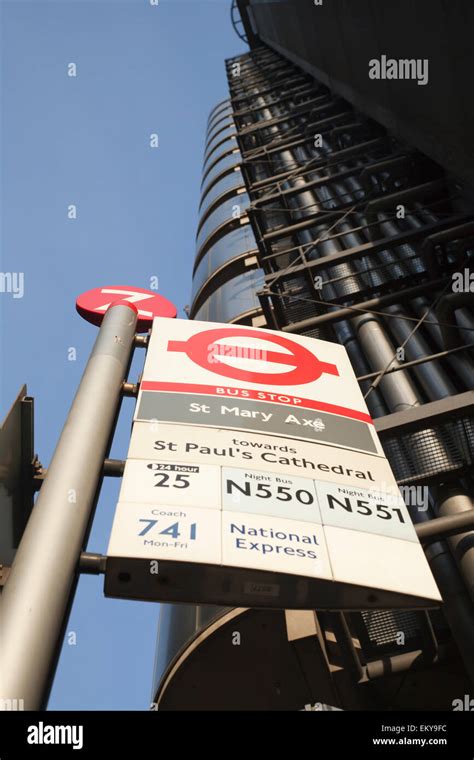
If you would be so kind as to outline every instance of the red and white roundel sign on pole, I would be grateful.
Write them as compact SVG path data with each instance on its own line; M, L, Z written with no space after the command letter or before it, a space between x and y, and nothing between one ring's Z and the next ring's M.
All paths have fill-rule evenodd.
M375 430L345 348L336 343L259 328L188 320L156 319L153 323L135 413L131 441L107 554L106 595L162 601L305 609L325 609L357 609L436 606L440 598L422 548ZM157 560L168 584L157 584L150 574L150 560ZM124 572L131 579L123 584Z
M257 400L276 401L276 395L291 396L291 403L353 417L370 424L371 420L345 349L338 344L297 335L287 335L280 332L251 327L185 320L177 320L172 323L161 323L158 318L154 323L141 385L141 391L173 392L195 394L227 395Z
M83 318L96 326L100 325L107 310L112 303L116 304L122 302L134 305L138 312L137 332L144 332L151 328L155 317L177 318L177 309L169 300L153 291L137 287L123 286L104 286L87 291L78 296L76 303L76 309Z
M229 378L239 380L249 380L254 383L276 383L286 385L301 385L318 379L323 373L338 376L339 372L335 364L321 361L305 347L277 333L261 335L261 340L275 345L278 350L254 349L252 353L244 346L228 344L219 344L218 341L230 338L251 338L258 343L259 335L257 331L244 328L225 327L221 329L211 329L196 333L185 341L168 341L168 351L184 352L193 362L202 368ZM232 365L224 362L225 356L245 356L245 354L256 357L263 356L271 371L261 372ZM285 371L271 372L272 363L279 365L290 365L292 369Z

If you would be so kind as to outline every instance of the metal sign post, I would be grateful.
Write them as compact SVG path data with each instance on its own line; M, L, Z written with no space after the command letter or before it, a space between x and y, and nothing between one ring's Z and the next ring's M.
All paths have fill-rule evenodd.
M175 316L176 311L170 302L154 293L131 288L109 288L92 291L79 297L76 309L89 321L100 325L100 329L47 473L44 483L25 530L0 601L0 706L10 704L14 699L27 710L40 709L44 704L56 659L57 648L66 618L78 570L78 562L93 512L103 467L132 353L136 331L146 329L157 314ZM154 299L152 310L144 312L134 303L145 300L149 303ZM87 298L92 293L93 303Z
M105 315L97 338L51 462L46 478L23 536L1 599L1 616L0 655L2 659L0 690L0 700L22 699L24 708L30 710L41 707L77 568L77 564L89 523L100 476L134 342L138 314L135 305L122 303L110 307Z

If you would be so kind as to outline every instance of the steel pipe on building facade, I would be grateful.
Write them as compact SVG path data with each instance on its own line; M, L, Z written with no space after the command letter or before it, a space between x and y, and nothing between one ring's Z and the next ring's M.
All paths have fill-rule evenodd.
M452 561L440 541L436 546L432 545L428 550L433 571L444 591L446 608L456 639L473 678L474 646L472 634L474 630L474 611L467 606L460 580ZM382 370L392 361L395 353L394 347L377 318L373 316L362 315L351 320L360 338L359 362L364 362L361 350L374 370ZM383 398L391 412L419 405L421 401L415 387L405 371L400 370L395 377L385 376L379 385ZM430 367L425 367L418 374L423 383L429 400L440 398L453 392L454 386L435 363ZM417 445L412 454L423 472L426 447L430 450L429 458L435 455L445 460L449 470L449 456L434 431L424 431L411 437ZM330 269L327 274L332 278L339 277L343 284L339 289L335 287L338 296L347 295L358 290L356 268L346 263ZM293 200L293 207L309 206L313 210L320 207L318 202L330 199L332 192L321 188L317 191L298 194ZM438 509L443 509L443 514L455 514L467 508L469 495L459 492L438 503ZM399 260L397 250L382 252L380 259L403 273L404 265ZM467 587L472 594L472 578L471 557L463 556L463 562L459 565ZM421 334L415 338L409 338L410 351L418 357L426 345ZM289 168L309 157L300 155L305 149L299 148L296 158L289 151L285 151L284 160ZM408 336L405 321L399 318L393 326L402 343ZM333 241L326 240L319 244L319 255L327 255L338 250ZM321 228L300 232L300 242L305 243L314 242L314 235L320 236ZM381 226L387 234L394 234L393 223L385 220L382 215ZM448 539L456 556L456 548L466 536ZM345 196L357 197L359 189L355 181ZM400 245L402 255L412 255L413 251ZM392 309L393 316L404 316L398 306ZM351 245L357 244L357 236L349 232ZM351 347L353 355L357 357L358 347L355 341ZM304 180L290 180L288 184L301 185ZM340 329L347 336L347 324L342 323ZM381 402L376 403L377 412L381 410ZM336 193L342 189L336 185Z

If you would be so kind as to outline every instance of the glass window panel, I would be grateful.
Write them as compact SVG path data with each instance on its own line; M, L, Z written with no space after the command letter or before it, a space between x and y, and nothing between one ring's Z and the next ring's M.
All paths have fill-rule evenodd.
M205 161L222 141L226 140L230 137L236 134L235 126L233 124L221 132L218 132L207 145L205 149Z
M192 296L193 300L203 285L215 271L225 264L238 257L248 252L256 250L257 246L252 230L249 223L229 232L221 238L208 250L199 264L193 277Z
M206 211L219 196L228 191L244 186L244 183L241 171L240 170L235 170L225 175L217 182L211 188L203 200L202 206L200 210L200 219L204 216Z
M224 118L219 120L213 125L212 129L207 131L206 138L206 144L218 134L223 130L229 127L234 126L234 132L235 130L235 125L233 119L226 116Z
M248 207L249 199L246 193L232 196L222 203L211 213L202 226L198 234L196 244L198 252L202 245L213 232L224 223L231 220L235 205L240 206L240 214L242 215Z
M210 170L203 180L203 196L207 190L207 189L218 176L227 169L228 169L241 163L241 155L239 150L223 156Z
M211 154L208 155L204 162L203 169L204 173L210 165L221 155L237 147L237 143L235 138L229 138L223 142L223 143L213 150Z
M195 315L196 320L227 322L248 311L260 309L260 303L256 294L264 285L264 274L262 270L256 269L245 273L227 282L208 298Z

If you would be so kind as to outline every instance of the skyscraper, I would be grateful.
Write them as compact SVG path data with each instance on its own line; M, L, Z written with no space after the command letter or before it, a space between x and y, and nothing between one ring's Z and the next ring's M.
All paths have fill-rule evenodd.
M216 106L210 114L207 131L201 191L200 214L196 244L196 254L190 317L200 320L235 322L257 326L265 324L257 293L263 285L263 274L258 265L257 253L258 249L247 212L249 207L249 199L242 170L242 157L237 142L237 130L230 101L226 100Z
M472 293L468 284L474 236L469 165L462 167L462 179L449 170L460 165L463 142L452 152L430 146L416 113L404 116L395 130L402 100L397 89L384 107L385 90L376 88L370 97L367 82L351 77L349 64L337 79L334 57L319 60L310 47L309 10L296 2L293 27L287 25L289 3L239 2L251 52L226 61L230 96L210 112L206 137L190 318L253 325L339 342L346 347L383 445L419 533L445 603L441 612L386 611L336 612L231 609L162 605L156 667L156 701L159 708L296 709L315 703L347 709L452 709L453 700L467 691L474 676L474 556L472 523L474 484L472 474L474 434L472 420L474 378ZM321 19L323 29L330 29L330 10ZM435 530L433 518L447 518Z

